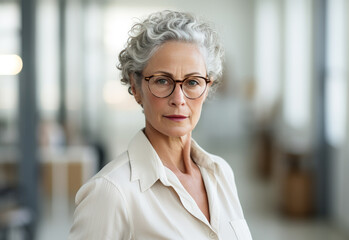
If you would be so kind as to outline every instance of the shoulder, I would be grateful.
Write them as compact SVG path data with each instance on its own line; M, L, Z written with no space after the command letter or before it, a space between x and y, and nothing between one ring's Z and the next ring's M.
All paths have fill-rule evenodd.
M206 152L207 154L218 167L223 169L228 168L230 168L230 166L227 162L226 160L219 156L211 153Z
M114 183L119 182L123 182L130 179L131 172L129 156L127 151L126 151L121 154L115 159L110 162L105 166L91 179L92 181L99 178L103 178L108 180Z
M76 196L76 203L80 202L80 201L86 197L86 194L91 194L96 193L101 194L101 192L120 192L120 183L125 182L130 179L130 170L128 157L126 152L124 152L115 159L102 168L98 173L84 184L79 190Z
M226 160L214 154L208 152L199 146L197 142L192 139L192 149L191 147L192 155L196 162L205 167L214 171L216 177L220 176L231 179L232 180L234 179L234 175L233 171L231 167Z
M219 173L224 175L225 177L234 179L234 173L232 168L228 162L226 160L219 156L209 153L208 154L215 164L216 171Z
M98 173L80 188L75 198L76 206L74 216L73 225L70 232L70 239L111 239L116 236L119 239L129 239L133 231L129 211L129 206L122 187L120 183L129 181L129 167L127 153L124 153L108 164Z
M84 184L79 190L77 194L75 199L76 203L78 203L85 198L87 194L93 194L93 192L100 194L103 192L107 193L108 192L117 192L122 193L121 188L122 184L127 184L130 180L130 176L131 174L129 160L127 151L120 155L115 159L102 168L98 173Z

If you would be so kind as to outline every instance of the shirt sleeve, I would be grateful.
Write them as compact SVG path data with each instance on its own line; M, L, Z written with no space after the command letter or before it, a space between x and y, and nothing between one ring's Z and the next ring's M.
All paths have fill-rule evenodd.
M98 239L102 240L109 239L131 239L131 227L125 199L122 193L118 187L108 180L104 178L96 178L84 185L78 192L76 198L76 209L74 215L73 224L69 236L69 240L93 240Z

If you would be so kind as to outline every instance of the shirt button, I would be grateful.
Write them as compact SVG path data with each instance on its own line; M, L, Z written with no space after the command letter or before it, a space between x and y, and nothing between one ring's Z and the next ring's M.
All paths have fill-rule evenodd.
M209 237L212 239L216 239L216 235L212 230L209 234Z

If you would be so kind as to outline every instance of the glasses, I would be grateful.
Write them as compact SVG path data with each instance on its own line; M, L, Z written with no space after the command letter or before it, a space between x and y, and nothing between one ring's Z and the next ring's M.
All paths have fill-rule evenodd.
M151 93L155 96L159 98L165 98L171 95L174 91L177 83L179 83L181 87L183 93L186 97L190 99L194 99L198 98L206 91L207 85L211 81L204 77L200 76L190 76L182 80L175 80L171 77L167 75L159 74L155 74L144 78L148 83L148 87Z

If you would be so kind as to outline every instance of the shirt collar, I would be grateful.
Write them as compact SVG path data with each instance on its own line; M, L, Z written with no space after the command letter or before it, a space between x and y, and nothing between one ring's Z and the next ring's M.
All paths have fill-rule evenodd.
M128 152L130 161L131 169L131 181L139 180L140 182L141 191L144 192L149 188L159 179L165 176L165 170L163 165L158 155L145 135L141 129L131 141L128 147Z
M128 152L130 161L131 171L131 181L139 180L140 184L141 191L143 192L150 188L156 181L160 179L164 185L169 185L166 174L165 168L161 160L142 130L140 130L131 141L128 147ZM192 139L191 148L191 157L198 165L214 172L216 167L215 160L206 152Z
M191 142L191 156L195 163L201 167L203 167L210 171L211 171L214 173L216 170L217 164L216 160L212 157L212 155L207 152L200 147L195 140L192 139Z

